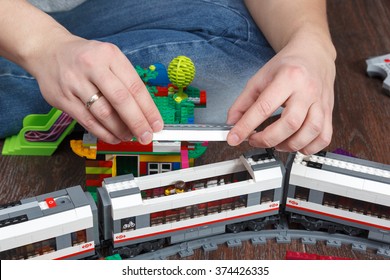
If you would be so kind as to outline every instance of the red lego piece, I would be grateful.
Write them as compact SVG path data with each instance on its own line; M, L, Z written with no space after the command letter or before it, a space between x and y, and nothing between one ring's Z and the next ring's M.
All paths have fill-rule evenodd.
M286 251L286 254L285 259L288 260L350 260L349 258L345 258L332 256L327 256L315 254L311 254L303 252Z
M138 152L153 152L153 144L151 143L147 145L143 145L136 141L124 142L122 142L116 145L109 144L104 142L98 139L97 144L97 150L100 151L121 152L125 151Z
M55 202L54 198L50 197L51 198L46 198L45 201L47 204L49 208L53 208L57 206L56 202Z
M139 165L139 171L140 175L147 175L147 163L145 162L140 162Z
M156 86L157 91L158 92L154 94L154 96L159 97L164 97L168 96L168 89L169 88L165 87Z
M206 105L207 101L207 98L206 91L202 90L201 92L200 90L200 105Z

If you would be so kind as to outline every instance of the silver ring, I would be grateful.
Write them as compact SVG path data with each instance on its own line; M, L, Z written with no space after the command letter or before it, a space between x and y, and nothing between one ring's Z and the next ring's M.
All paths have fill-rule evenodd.
M88 110L92 105L95 102L103 95L99 92L98 92L92 96L91 97L86 103L85 105Z

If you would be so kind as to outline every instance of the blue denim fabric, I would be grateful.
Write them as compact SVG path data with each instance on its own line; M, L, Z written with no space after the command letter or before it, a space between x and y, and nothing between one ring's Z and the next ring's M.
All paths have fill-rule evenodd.
M117 45L134 65L145 67L158 62L168 65L173 58L179 55L185 55L192 59L196 68L196 76L192 85L207 91L207 108L197 110L195 118L197 123L222 123L226 121L227 110L242 90L248 79L273 56L274 52L257 27L242 2L235 0L163 0L134 1L112 0L90 0L70 11L50 14L74 34L89 39L111 42ZM0 57L0 138L17 133L21 128L23 119L27 114L48 112L50 107L41 96L38 85L34 78L16 65Z

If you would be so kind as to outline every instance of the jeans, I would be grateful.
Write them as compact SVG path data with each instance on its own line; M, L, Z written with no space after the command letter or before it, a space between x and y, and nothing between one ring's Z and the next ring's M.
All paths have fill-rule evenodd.
M196 68L196 76L191 85L207 91L207 108L195 109L195 123L225 123L227 111L236 98L240 94L248 79L253 75L275 54L247 11L242 1L234 0L150 0L146 1L120 0L89 0L70 11L50 14L73 34L86 38L109 42L117 45L133 64L145 67L158 62L167 66L175 56L184 55L192 59ZM0 138L15 134L22 128L22 120L27 115L37 113L47 113L51 107L42 97L36 80L19 66L0 57Z

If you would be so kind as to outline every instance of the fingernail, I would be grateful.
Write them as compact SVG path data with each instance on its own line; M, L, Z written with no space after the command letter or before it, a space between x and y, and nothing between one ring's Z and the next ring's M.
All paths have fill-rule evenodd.
M132 140L133 136L131 134L127 134L129 135L125 135L123 138L123 141L128 142Z
M240 143L240 139L236 133L231 133L228 138L228 140L229 144L234 146L239 144Z
M112 139L114 140L110 141L111 143L110 144L116 145L120 143L121 143L120 139Z
M161 121L159 120L155 121L152 125L152 129L154 132L158 132L162 130L163 129L163 125Z
M143 133L140 138L140 142L143 144L147 144L151 142L152 141L152 137L153 137L151 132L149 131L147 131Z

